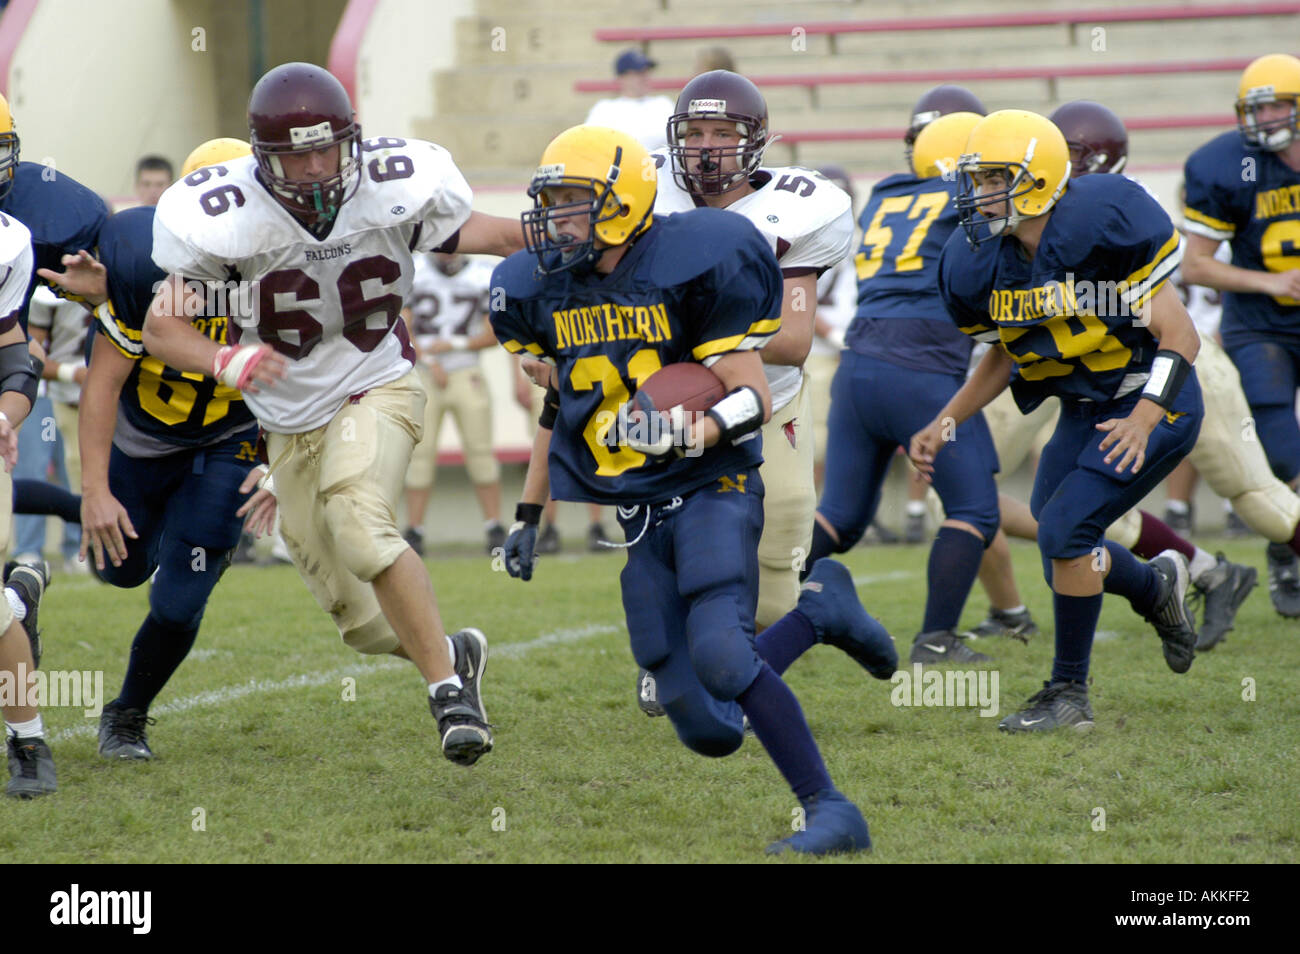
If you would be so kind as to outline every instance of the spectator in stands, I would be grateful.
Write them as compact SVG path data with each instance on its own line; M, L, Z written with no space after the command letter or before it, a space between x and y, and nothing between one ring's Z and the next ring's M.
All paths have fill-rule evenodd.
M692 77L708 72L719 70L725 70L731 72L738 72L734 59L729 50L721 46L714 46L701 49L697 54L692 73Z
M619 97L602 100L594 104L586 119L586 123L617 129L637 139L650 151L666 146L666 125L675 105L667 96L650 96L650 71L658 64L635 49L627 49L615 59L615 69L620 93Z
M171 185L174 179L174 170L170 161L160 155L146 155L137 162L135 176L134 195L140 205L151 206L156 205L163 192Z

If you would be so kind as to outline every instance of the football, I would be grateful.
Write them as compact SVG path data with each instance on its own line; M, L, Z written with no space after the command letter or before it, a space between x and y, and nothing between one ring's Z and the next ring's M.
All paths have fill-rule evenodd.
M693 362L682 362L668 365L653 373L638 390L652 401L655 408L663 410L680 405L687 411L701 412L709 409L727 393L725 387L717 375L703 365Z

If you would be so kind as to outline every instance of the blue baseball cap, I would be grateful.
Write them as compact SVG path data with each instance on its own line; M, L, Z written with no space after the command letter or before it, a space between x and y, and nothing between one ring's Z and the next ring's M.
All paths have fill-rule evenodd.
M615 71L617 76L628 72L645 70L656 67L657 63L647 57L637 49L628 49L619 54L615 62Z

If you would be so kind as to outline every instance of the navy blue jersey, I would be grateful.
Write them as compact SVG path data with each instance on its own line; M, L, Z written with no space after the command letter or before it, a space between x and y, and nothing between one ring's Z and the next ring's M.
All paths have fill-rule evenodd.
M498 339L512 353L526 352L556 362L561 401L548 455L553 496L557 499L633 504L664 501L761 462L761 440L757 432L735 445L723 442L697 456L657 460L620 446L607 446L606 439L617 410L646 378L666 364L688 361L710 364L726 353L759 348L779 329L783 281L775 256L762 234L743 216L707 207L656 219L650 229L632 245L612 273L537 275L535 256L518 251L495 268L491 287L504 290L504 309L492 311L491 320Z
M951 236L940 258L939 288L954 322L968 335L997 343L1017 362L1012 387L1018 405L1027 413L1052 394L1067 400L1107 401L1142 386L1158 346L1141 319L1143 308L1170 277L1181 258L1179 236L1166 213L1147 191L1124 176L1103 174L1076 178L1054 207L1033 261L1026 260L1021 244L1012 238L991 239L972 251L962 231Z
M1232 264L1245 269L1279 272L1300 267L1300 172L1293 171L1274 153L1246 146L1236 130L1219 136L1193 153L1185 164L1186 200L1184 226L1188 232L1231 243ZM1227 346L1243 342L1260 333L1300 336L1300 300L1254 293L1224 292L1221 330Z
M100 197L65 174L38 163L22 162L15 168L12 187L0 203L0 211L14 215L31 230L35 267L63 271L62 256L82 250L93 251L98 243L98 236L108 216L108 209ZM34 270L20 318L25 328L30 298L38 280Z
M965 374L973 345L969 338L954 329L937 287L937 267L942 248L959 223L954 201L959 183L939 177L921 179L909 173L885 178L874 187L858 223L864 231L855 262L858 281L858 306L853 320L845 334L845 346L861 354L919 371Z
M254 420L239 392L201 374L174 370L143 349L142 332L148 309L166 275L152 260L154 206L133 208L113 215L100 231L100 257L107 270L109 301L97 314L97 330L136 363L121 392L121 411L136 430L167 444L185 447L204 446L229 434L233 429L251 426ZM226 343L227 317L198 315L190 319L193 326L219 344Z

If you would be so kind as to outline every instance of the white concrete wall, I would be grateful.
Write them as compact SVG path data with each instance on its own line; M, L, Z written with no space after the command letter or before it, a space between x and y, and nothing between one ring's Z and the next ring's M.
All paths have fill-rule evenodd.
M191 149L216 125L214 73L207 52L193 50L205 3L159 0L41 0L12 60L9 78L9 97L25 160L50 163L106 197L130 194L135 160L145 153L159 153L179 166Z

